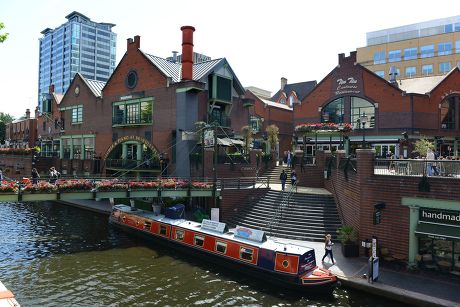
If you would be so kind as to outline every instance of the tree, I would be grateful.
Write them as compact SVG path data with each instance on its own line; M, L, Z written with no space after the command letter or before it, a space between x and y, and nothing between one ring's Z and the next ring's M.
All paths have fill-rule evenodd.
M276 125L272 124L266 128L266 130L268 138L268 142L270 145L271 152L272 151L274 151L276 147L276 145L279 141L278 134L279 136L279 129Z
M0 34L0 43L3 43L7 38L9 34L10 33L3 33L5 34ZM0 30L4 28L5 27L3 22L0 22Z
M251 127L247 125L242 127L241 131L243 135L245 152L246 154L250 154L249 153L250 146L253 140L253 132L252 127Z
M433 150L435 148L434 144L430 141L424 138L420 138L422 139L416 141L415 146L414 152L416 152L422 157L423 155L425 158L429 149Z
M11 123L14 119L12 116L6 113L0 112L0 141L4 142L6 135L6 124Z

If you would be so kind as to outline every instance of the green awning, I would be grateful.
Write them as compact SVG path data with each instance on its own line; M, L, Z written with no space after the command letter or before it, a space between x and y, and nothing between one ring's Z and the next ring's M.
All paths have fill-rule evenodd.
M420 223L417 226L415 233L417 235L424 236L428 236L433 238L437 238L449 240L460 241L460 227L442 225L438 224Z

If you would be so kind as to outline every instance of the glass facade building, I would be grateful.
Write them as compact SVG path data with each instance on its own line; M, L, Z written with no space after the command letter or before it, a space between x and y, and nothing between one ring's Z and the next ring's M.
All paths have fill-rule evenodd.
M71 81L78 71L86 78L106 82L109 78L116 66L116 44L117 34L111 31L115 24L94 22L82 14L77 12L73 12L65 17L69 21L54 29L48 28L42 31L43 37L39 39L39 69L38 102L41 111L43 110L41 102L42 95L48 93L49 86L53 84L56 93L64 94L69 86Z

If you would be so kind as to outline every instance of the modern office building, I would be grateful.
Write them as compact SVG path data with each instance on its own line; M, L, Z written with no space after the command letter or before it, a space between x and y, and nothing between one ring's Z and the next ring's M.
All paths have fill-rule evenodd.
M393 65L397 74L397 78L402 79L424 76L433 76L446 74L453 68L460 65L460 16L456 16L429 21L371 32L367 33L367 46L363 47L357 49L357 62L383 78L390 80L389 70Z
M47 112L46 107L41 103L43 94L47 94L50 85L54 85L55 93L60 94L65 93L76 73L79 72L86 78L105 82L109 79L116 65L116 41L117 35L111 30L116 24L94 22L84 15L75 11L65 17L69 21L54 29L47 28L40 33L44 36L39 39L40 48L39 59L39 76L38 99L41 112Z

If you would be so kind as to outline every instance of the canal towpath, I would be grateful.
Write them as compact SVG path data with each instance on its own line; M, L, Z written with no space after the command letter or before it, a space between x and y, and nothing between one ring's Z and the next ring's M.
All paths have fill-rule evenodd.
M337 276L343 286L378 295L405 303L420 306L460 306L460 279L430 272L416 271L408 271L404 266L382 265L379 268L379 279L371 284L363 274L368 274L368 261L367 257L359 257L347 258L342 256L340 243L336 243L333 247L333 251L335 262L334 266L328 258L322 264L320 260L324 253L324 243L283 239L283 241L289 241L294 244L310 247L315 249L315 253L318 265L328 269ZM76 200L61 202L61 203L96 212L108 215L111 211L111 205L107 198L99 201L91 200Z

